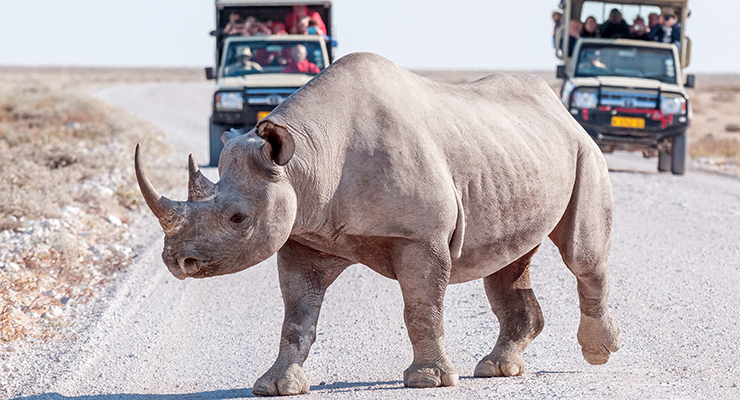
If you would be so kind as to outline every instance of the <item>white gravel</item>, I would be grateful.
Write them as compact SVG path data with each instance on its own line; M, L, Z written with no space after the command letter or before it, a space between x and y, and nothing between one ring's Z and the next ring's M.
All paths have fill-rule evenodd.
M546 319L545 329L524 354L527 372L519 378L472 379L474 365L492 348L499 328L479 281L449 287L446 299L446 347L461 376L458 387L408 390L402 386L402 372L411 361L411 349L403 323L399 285L358 264L347 270L327 292L318 329L318 338L304 367L312 386L306 399L444 398L449 399L503 398L537 399L740 399L740 301L740 178L690 171L683 177L655 173L656 159L644 160L639 155L624 153L607 156L615 195L615 211L611 265L611 307L622 326L623 346L605 366L591 366L582 359L575 335L579 316L575 282L552 244L547 241L533 260L532 281ZM161 263L162 233L154 218L146 215L132 234L131 248L138 250L135 262L97 302L89 304L76 325L68 328L68 340L0 347L0 398L61 399L80 396L90 399L193 398L220 399L251 397L251 386L276 357L282 316L282 306L274 258L239 274L202 280L177 281ZM187 152L194 152L201 163L207 162L207 122L212 83L127 86L108 90L99 94L112 103L124 106L166 130L185 168Z

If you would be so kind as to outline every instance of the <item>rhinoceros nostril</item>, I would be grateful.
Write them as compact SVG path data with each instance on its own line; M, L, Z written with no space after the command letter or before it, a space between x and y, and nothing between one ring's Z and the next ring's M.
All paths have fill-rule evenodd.
M181 269L185 274L190 275L194 274L200 270L207 262L190 257L183 257L178 259L178 263Z

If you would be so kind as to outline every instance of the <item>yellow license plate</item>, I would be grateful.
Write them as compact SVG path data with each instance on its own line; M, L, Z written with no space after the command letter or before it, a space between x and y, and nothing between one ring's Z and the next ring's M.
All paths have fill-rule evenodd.
M270 114L270 112L268 111L262 111L257 113L259 114L257 116L259 121L260 120L264 118Z
M645 119L641 118L622 117L616 116L611 117L611 126L616 127L628 128L645 129Z

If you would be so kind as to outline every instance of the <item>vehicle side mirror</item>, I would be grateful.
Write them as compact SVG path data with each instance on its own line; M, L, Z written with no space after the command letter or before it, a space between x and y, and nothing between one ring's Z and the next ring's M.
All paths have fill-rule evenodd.
M560 79L565 79L567 78L565 69L565 65L558 65L556 71L556 77Z
M207 67L205 68L206 78L209 80L211 80L215 79L214 67Z
M695 84L695 75L693 74L689 74L687 75L686 76L686 81L684 85L687 88L694 88Z

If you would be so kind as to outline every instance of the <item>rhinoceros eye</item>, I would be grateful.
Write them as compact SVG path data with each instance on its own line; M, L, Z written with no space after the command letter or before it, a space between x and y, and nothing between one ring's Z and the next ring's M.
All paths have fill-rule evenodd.
M231 216L230 221L235 224L240 224L246 220L246 215L245 215L241 213L236 213Z

